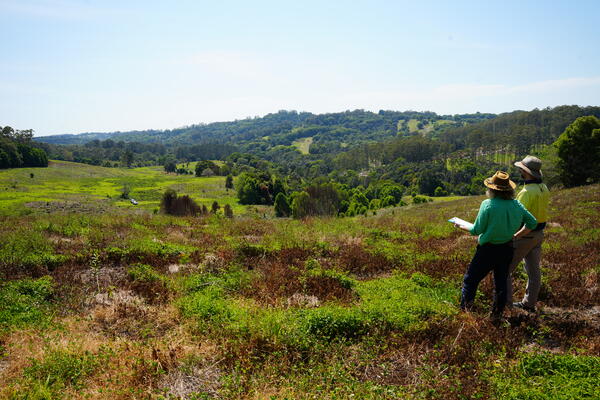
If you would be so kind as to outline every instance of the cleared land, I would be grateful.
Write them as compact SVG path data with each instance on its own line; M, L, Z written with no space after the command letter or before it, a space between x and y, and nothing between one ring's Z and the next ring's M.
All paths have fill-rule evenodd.
M304 154L309 154L310 145L311 145L313 141L313 137L309 137L305 138L299 139L293 142L293 146L297 147L303 155Z
M196 177L192 175L178 175L165 173L162 167L148 167L127 169L98 167L62 161L52 161L48 168L29 168L0 170L0 203L2 207L0 214L27 213L34 209L66 206L88 209L103 209L114 206L130 209L153 211L159 207L161 196L167 188L172 188L180 194L187 194L198 202L210 206L215 199L221 206L228 204L232 206L235 213L246 213L246 207L237 204L234 191L225 189L225 177ZM125 186L130 189L130 196L140 203L134 207L128 200L119 198ZM188 168L193 171L196 163L190 163Z
M42 212L25 206L38 192L29 186L26 200L3 194L0 205L10 204L14 212L0 218L0 399L46 398L345 399L460 399L471 398L508 399L595 399L600 375L600 317L597 300L600 293L600 185L553 192L549 227L543 249L541 309L536 315L513 309L505 323L494 327L487 318L492 292L491 279L484 280L474 313L460 313L457 306L462 275L474 251L475 240L445 221L453 215L473 221L482 197L472 197L387 210L379 216L298 220L241 217L230 220L218 215L190 218L128 212L116 201L100 212ZM85 198L117 195L124 179L139 175L138 185L146 190L180 184L198 191L214 178L175 177L153 170L67 169L45 170L48 178L60 172L66 181L40 187L46 197L59 200L86 181L90 186ZM3 179L29 180L28 171L2 171ZM523 294L526 277L519 271L515 281L517 298Z

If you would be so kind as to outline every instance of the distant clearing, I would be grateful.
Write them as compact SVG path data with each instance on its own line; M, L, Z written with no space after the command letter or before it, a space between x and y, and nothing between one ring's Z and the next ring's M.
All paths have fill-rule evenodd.
M409 133L417 132L419 131L418 126L419 121L416 119L411 119L408 122Z
M313 137L309 137L305 138L299 139L293 142L292 144L299 149L302 154L309 154L309 148L313 141Z

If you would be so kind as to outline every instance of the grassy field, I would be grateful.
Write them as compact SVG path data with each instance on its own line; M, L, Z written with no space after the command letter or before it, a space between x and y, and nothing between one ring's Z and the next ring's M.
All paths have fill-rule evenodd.
M307 137L305 138L299 139L293 142L293 146L295 146L299 149L302 154L309 154L309 148L313 141L313 137Z
M196 177L192 175L183 175L167 174L160 166L127 169L98 167L62 161L52 161L48 168L29 168L0 170L0 214L27 213L37 209L58 208L79 208L84 210L104 209L115 206L133 210L137 209L152 211L158 208L161 196L167 188L172 188L180 194L187 194L200 203L210 206L215 199L221 206L228 204L232 206L235 213L246 213L246 207L237 204L234 191L225 189L225 177ZM130 187L130 196L140 203L134 207L128 200L119 198L125 186ZM188 168L193 171L196 163L190 163Z
M374 216L349 218L277 219L246 215L230 219L215 215L192 218L174 217L146 212L131 212L115 198L125 181L131 182L133 195L142 198L153 187L176 187L201 197L227 198L217 179L167 175L155 168L117 170L58 163L47 169L23 170L2 171L2 204L12 208L0 217L0 398L15 399L392 399L598 399L597 384L600 378L600 318L597 311L600 292L600 185L554 192L542 259L543 283L539 313L510 310L506 322L496 327L487 319L493 290L490 278L483 280L474 313L461 313L457 307L462 276L475 248L475 240L445 221L453 215L473 221L483 197L468 197L388 209ZM38 201L63 202L76 190L87 189L80 197L91 203L108 202L103 209L25 211L26 203ZM520 271L515 278L516 297L523 295L526 277Z

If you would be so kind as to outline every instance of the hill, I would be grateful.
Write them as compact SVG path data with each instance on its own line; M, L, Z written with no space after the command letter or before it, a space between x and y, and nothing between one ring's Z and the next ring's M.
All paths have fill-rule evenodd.
M495 327L488 321L492 287L490 280L482 282L482 294L473 313L461 314L457 306L462 275L474 249L475 241L445 221L455 215L473 220L482 197L385 209L374 216L346 218L316 218L301 220L240 217L229 220L218 216L187 218L141 213L125 213L117 207L79 212L65 210L0 216L0 398L161 398L380 399L384 398L447 399L597 398L597 383L600 378L600 322L598 318L600 187L596 185L553 192L548 230L542 259L543 285L539 314L510 311L507 324ZM147 176L150 172L81 168L80 175L90 174L93 185L117 191L120 174ZM524 275L516 278L517 296L524 292ZM60 174L61 169L50 167L48 174Z
M466 124L494 117L494 114L472 114L445 116L430 112L413 112L381 111L377 113L359 110L325 114L314 114L306 112L283 111L259 117L233 121L193 125L175 129L162 131L155 130L105 133L85 133L77 135L55 135L36 138L36 141L53 144L83 144L96 140L107 140L146 143L160 143L172 146L206 143L228 143L247 148L282 145L289 146L296 140L312 136L316 143L325 146L330 142L346 143L352 145L368 141L379 140L410 132L417 132L416 124L426 125L430 122L445 121L437 126Z

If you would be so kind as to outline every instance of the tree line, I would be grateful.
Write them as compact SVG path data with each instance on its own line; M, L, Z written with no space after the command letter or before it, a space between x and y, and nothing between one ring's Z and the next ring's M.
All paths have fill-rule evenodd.
M16 130L9 126L0 127L0 169L27 167L48 167L48 158L45 151L37 147L37 144L32 142L33 134L33 130Z

